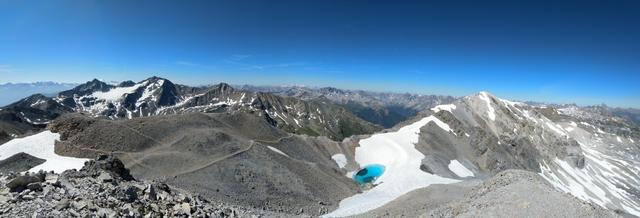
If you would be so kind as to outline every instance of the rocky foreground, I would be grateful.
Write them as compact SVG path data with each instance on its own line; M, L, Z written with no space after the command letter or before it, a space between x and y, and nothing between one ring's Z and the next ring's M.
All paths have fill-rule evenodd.
M158 217L246 217L279 216L269 212L250 210L220 203L214 203L171 187L164 183L152 181L138 181L133 178L120 160L111 156L103 155L94 160L86 162L84 167L80 170L67 170L60 174L45 172L21 174L10 173L0 176L0 216L5 217Z

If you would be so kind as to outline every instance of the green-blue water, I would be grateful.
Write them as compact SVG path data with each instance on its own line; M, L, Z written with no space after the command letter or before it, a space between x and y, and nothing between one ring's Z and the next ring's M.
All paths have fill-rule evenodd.
M372 164L366 166L357 172L353 177L354 181L355 181L359 184L371 183L384 173L385 169L386 168L382 165L378 164Z

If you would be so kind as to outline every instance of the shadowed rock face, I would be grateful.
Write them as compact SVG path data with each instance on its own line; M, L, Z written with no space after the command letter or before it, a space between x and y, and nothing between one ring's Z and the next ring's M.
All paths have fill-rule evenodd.
M30 155L22 152L0 161L0 173L19 172L27 171L32 168L45 162L45 160Z
M101 176L101 172L106 172L111 175L108 178L113 179L128 181L134 180L134 177L130 173L129 169L125 168L125 167L121 160L112 155L99 155L95 160L87 161L83 167L78 173L78 174L73 171L66 172L68 176L85 176L96 177Z

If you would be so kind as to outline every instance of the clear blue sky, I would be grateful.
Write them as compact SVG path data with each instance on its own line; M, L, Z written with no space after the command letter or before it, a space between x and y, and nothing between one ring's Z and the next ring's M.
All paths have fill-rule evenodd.
M175 82L194 85L222 82L237 84L292 84L386 91L444 94L460 96L484 90L504 98L526 100L588 104L604 103L615 106L640 107L640 1L392 1L307 0L277 1L146 1L124 0L96 1L88 0L66 1L44 1L2 0L0 4L0 83L42 81L82 82L95 78L106 80L140 80L153 75L165 77Z

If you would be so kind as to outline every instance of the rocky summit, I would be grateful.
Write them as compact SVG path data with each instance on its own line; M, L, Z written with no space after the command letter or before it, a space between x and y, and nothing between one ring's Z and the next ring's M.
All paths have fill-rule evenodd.
M94 160L89 161L79 170L68 170L58 174L50 172L43 172L20 174L9 173L0 176L0 216L5 217L158 217L249 217L278 216L278 214L211 202L197 195L192 195L161 182L151 181L141 181L133 178L120 160L112 156L102 155Z

